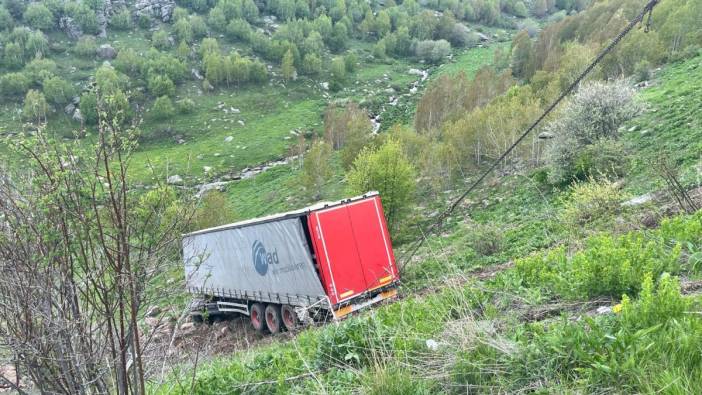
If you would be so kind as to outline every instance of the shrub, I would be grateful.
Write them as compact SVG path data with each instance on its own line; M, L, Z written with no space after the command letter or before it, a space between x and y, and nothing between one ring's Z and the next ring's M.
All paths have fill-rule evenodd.
M171 100L168 96L161 96L155 100L151 113L153 118L159 120L163 120L172 117L175 113L175 109Z
M57 105L64 105L69 102L75 93L75 89L68 81L64 80L57 76L53 76L43 81L42 86L44 95L48 101Z
M165 50L171 46L171 41L168 35L168 33L164 30L159 29L152 34L151 42L154 47L161 50Z
M24 21L30 26L36 29L45 30L52 28L54 24L54 15L45 5L39 2L32 2L27 7L23 15Z
M450 54L451 50L451 46L449 42L443 39L438 41L430 40L426 40L418 42L415 50L415 54L418 58L435 64Z
M563 201L563 207L560 216L563 223L570 228L579 228L587 224L609 219L621 210L621 204L624 198L617 185L606 180L597 182L591 179L591 182L575 184L571 186L566 198Z
M24 95L29 88L30 82L29 78L23 73L6 73L0 77L0 94L4 96L17 96Z
M665 272L677 272L680 268L679 261L681 250L680 244L671 248L659 237L651 237L641 232L633 232L621 236L601 235L590 237L586 242L586 248L569 256L563 246L546 253L517 260L515 269L525 285L545 288L553 294L569 299L584 299L600 296L618 297L624 294L637 295L645 274L649 273L656 277Z
M109 21L110 26L118 30L126 30L130 29L132 25L132 21L131 14L126 7L122 7L119 11L112 15Z
M148 88L151 93L152 94L157 97L162 96L173 96L175 93L175 86L171 80L167 76L159 75L155 75L148 79Z
M97 124L98 119L97 106L97 99L96 95L92 92L86 92L81 95L79 104L79 108L84 120L85 124Z
M94 57L96 53L97 47L96 41L94 36L84 35L78 41L75 46L74 50L77 55L83 57Z
M483 256L491 256L500 252L504 247L504 235L501 229L493 224L484 224L474 223L469 225L470 229L466 239L467 245L469 246L479 254Z
M574 157L572 169L567 170L575 179L601 179L618 178L624 175L628 169L629 161L629 157L623 143L617 140L608 138L604 138L586 146Z
M634 91L624 79L612 82L595 82L583 85L554 121L547 125L546 130L555 136L547 149L547 160L550 167L549 180L553 183L567 182L578 175L577 160L584 148L601 140L609 141L618 139L618 129L625 122L639 113L640 107L633 99Z
M194 112L196 106L194 101L189 98L185 98L180 100L176 103L177 108L180 113L189 114Z

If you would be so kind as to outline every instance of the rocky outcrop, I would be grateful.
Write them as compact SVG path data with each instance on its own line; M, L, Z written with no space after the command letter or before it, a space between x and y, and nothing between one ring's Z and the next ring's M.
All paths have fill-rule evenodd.
M176 4L174 0L138 0L134 5L136 16L147 15L159 19L164 22L169 22Z
M61 30L65 32L67 36L71 39L76 40L82 36L83 32L79 24L73 20L74 19L67 15L63 16L59 19L59 26Z

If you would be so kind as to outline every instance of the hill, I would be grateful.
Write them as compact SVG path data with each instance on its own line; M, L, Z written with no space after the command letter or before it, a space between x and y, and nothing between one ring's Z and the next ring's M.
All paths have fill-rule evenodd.
M644 5L644 0L560 1L332 1L164 0L64 2L4 0L1 7L0 132L6 136L0 180L0 274L0 334L0 379L17 364L47 390L94 385L96 392L129 387L157 393L273 393L653 392L700 393L700 252L702 248L700 86L702 75L702 6L695 0L660 2L647 29L634 30L551 116L445 219L439 232L424 231L520 134ZM184 290L179 237L184 232L363 192L380 189L402 275L399 300L340 322L269 337L252 333L243 319L198 326L187 321L189 296ZM410 257L414 240L427 239L416 255Z

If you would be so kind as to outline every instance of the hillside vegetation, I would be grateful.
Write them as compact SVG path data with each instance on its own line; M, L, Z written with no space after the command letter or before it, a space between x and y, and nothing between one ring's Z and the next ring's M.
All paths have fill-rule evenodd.
M0 354L0 379L18 366L41 391L68 393L82 386L98 392L162 393L363 393L374 394L495 393L702 393L702 325L699 291L702 287L702 93L702 2L661 0L646 29L635 29L521 145L431 233L425 232L482 172L501 155L644 5L645 0L460 0L396 1L237 0L39 1L3 0L0 11L0 155L0 278L27 281L0 280ZM399 300L335 323L268 337L241 331L238 321L196 327L188 321L179 240L181 233L370 191L380 191L402 276ZM425 244L412 256L415 240Z

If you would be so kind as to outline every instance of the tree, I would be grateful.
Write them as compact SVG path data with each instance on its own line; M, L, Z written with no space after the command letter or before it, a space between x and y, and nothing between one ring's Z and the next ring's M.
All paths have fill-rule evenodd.
M135 144L135 130L116 129L116 123L106 119L100 122L95 144L84 149L77 145L53 139L39 130L36 137L16 142L16 152L23 156L24 170L3 177L0 186L0 276L0 325L3 341L15 357L20 371L31 377L36 390L43 393L101 393L146 394L146 381L144 351L148 343L139 322L149 306L166 302L175 295L164 289L156 293L148 291L155 277L179 267L180 235L191 214L181 203L173 190L162 188L142 194L135 192L130 177L129 157ZM181 288L183 284L174 284L173 288Z
M156 99L153 106L151 113L152 117L157 120L162 120L167 119L171 117L175 114L175 108L171 100L168 96L161 96Z
M12 16L6 7L2 5L0 5L0 31L9 30L14 26L14 20Z
M183 41L182 40L176 49L176 56L182 61L186 61L190 57L191 51L190 47L187 42Z
M43 57L48 54L49 48L49 44L47 39L43 32L39 31L35 31L30 34L25 45L25 51L30 55L35 58L39 57L39 58Z
M250 69L250 80L255 83L259 83L260 84L268 81L268 71L266 65L258 60L254 60L256 61L251 62Z
M438 41L430 40L420 41L417 45L415 53L418 58L434 63L437 63L450 54L451 46L449 42L443 39Z
M340 86L345 80L346 76L346 69L344 59L343 57L336 57L332 60L331 67L331 72L332 82Z
M36 29L43 30L50 30L54 25L54 15L45 5L39 2L33 2L29 4L24 12L23 17L24 21L30 26Z
M303 172L302 177L305 188L314 200L322 199L322 189L333 173L330 162L331 160L332 150L330 145L322 141L316 141L312 146L305 156L303 164Z
M350 194L361 194L375 190L381 193L388 228L392 231L397 231L401 220L408 211L412 202L415 188L415 171L403 152L399 142L390 139L377 149L366 148L360 153L354 162L352 169L347 175Z
M534 0L533 4L532 5L532 12L535 16L540 18L546 16L548 11L548 5L546 0Z
M373 127L368 114L366 110L361 109L356 103L351 102L341 109L333 105L327 108L324 118L325 138L328 143L336 150L340 150L342 162L345 168L349 168L362 148L367 144L372 133Z
M68 103L75 94L75 88L67 81L57 76L53 76L43 80L42 87L43 93L48 101L59 106L62 106Z
M583 161L581 154L588 147L602 141L616 141L619 136L619 128L623 123L637 115L640 111L640 107L634 100L634 91L624 79L608 83L604 82L594 82L583 85L562 110L559 116L547 125L546 130L554 136L547 148L546 158L550 166L549 175L549 180L554 183L568 182L573 178L592 176L582 171L587 169L578 168L578 163Z
M242 19L234 19L228 24L226 29L227 33L231 38L239 40L246 42L250 42L252 30L250 24L246 20Z
M24 117L38 124L46 120L48 109L48 105L44 95L40 92L32 89L27 92L24 102L23 113Z
M21 68L24 63L24 50L19 44L14 42L9 42L11 43L6 44L4 50L3 62L8 68L15 69Z
M15 96L24 96L28 89L31 81L24 73L7 73L0 76L0 94L6 97Z
M316 54L312 53L309 53L304 56L303 62L302 69L305 74L313 76L317 75L321 72L322 66L322 62L320 58Z
M532 77L535 71L535 57L533 45L528 34L524 29L515 36L512 45L511 67L513 72L516 77L528 80Z
M294 57L292 52L289 48L283 57L281 66L283 78L286 81L294 80L296 77L296 70L294 64Z
M173 26L173 28L176 38L180 41L192 42L193 38L193 30L191 24L187 18L182 18L177 20Z
M80 98L79 106L80 112L82 116L85 123L91 125L97 124L98 120L97 97L95 93L91 91L89 91L82 94Z

